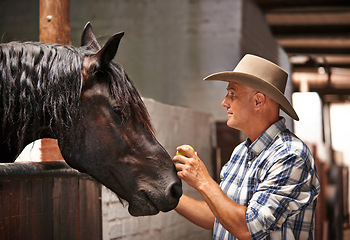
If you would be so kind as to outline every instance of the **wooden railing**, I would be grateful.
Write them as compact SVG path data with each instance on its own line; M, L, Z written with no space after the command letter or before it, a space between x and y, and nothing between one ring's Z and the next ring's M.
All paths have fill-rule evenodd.
M51 161L53 162L21 163L0 164L0 239L6 240L16 239L102 239L101 191L101 185L85 174L83 174L71 168L63 161Z

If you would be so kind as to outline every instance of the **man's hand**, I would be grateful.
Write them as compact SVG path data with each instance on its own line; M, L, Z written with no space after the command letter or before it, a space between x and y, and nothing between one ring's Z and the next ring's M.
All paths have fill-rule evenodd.
M177 151L183 152L185 156L181 155L176 155L173 159L174 164L175 162L178 177L183 180L192 187L199 191L212 179L208 172L203 162L201 161L196 152L195 152L189 147L184 145L177 148Z
M176 210L177 211L188 219L200 226L210 229L212 228L215 216L225 229L235 236L240 239L251 239L250 233L246 221L246 215L247 207L238 204L227 197L220 187L210 176L204 164L193 150L185 146L181 146L176 149L182 152L187 156L177 155L173 158L173 162L175 163L178 177L182 179L201 194L206 203L205 207L202 206L205 204L195 204L195 202L186 196L183 196ZM209 217L203 217L203 215L207 215Z

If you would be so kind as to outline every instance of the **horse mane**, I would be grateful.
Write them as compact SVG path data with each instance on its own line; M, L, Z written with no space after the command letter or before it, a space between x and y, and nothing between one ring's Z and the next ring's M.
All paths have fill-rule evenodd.
M20 152L25 146L25 137L30 129L39 129L43 123L49 122L51 127L69 128L79 112L80 101L82 85L82 63L85 56L92 55L90 51L83 47L80 48L35 42L26 42L24 43L13 42L5 44L0 44L0 93L1 91L0 109L2 116L1 122L2 126L2 133L6 132L8 136L7 142L10 146L10 138L16 133ZM112 96L116 98L118 102L123 103L130 106L130 113L134 114L135 119L141 122L153 133L153 129L146 108L137 91L121 67L114 63L112 63L109 70L106 71ZM41 134L36 132L37 136L31 136L31 138L36 138Z

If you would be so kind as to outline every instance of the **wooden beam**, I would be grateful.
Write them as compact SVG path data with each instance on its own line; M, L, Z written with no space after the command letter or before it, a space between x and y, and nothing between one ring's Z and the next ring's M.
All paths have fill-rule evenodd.
M71 44L70 23L70 0L39 0L39 41L43 42L69 45Z
M324 102L332 103L333 102L348 102L350 99L350 88L342 88L324 87L316 87L312 86L314 87L310 87L310 91L318 93L323 101Z
M296 37L301 36L299 37L314 36L331 36L335 37L337 36L341 37L350 36L350 25L272 25L271 30L274 36L278 38L279 37Z
M298 54L303 55L339 55L350 54L350 48L313 48L309 47L305 48L301 47L284 47L284 49L289 55L294 54L294 55Z
M267 9L285 8L296 7L316 7L314 6L322 7L343 6L350 6L350 2L347 0L317 0L319 1L311 0L255 0L259 7L266 10Z
M325 64L323 63L319 63L318 67L324 67L324 68L328 67L345 68L346 68L350 69L350 64L348 63L331 63ZM308 72L308 70L305 70L304 64L293 64L293 68L295 72Z

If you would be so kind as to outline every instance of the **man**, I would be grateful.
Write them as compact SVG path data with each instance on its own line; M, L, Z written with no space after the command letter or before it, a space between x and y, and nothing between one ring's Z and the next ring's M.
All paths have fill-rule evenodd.
M252 55L246 55L233 71L216 73L209 76L203 80L216 80L228 82L227 94L221 105L227 109L228 117L227 126L243 131L247 136L247 140L235 148L229 161L221 170L221 181L220 186L212 179L197 154L187 147L178 147L178 150L184 152L186 156L178 155L173 158L179 177L201 193L205 201L198 201L187 196L183 195L175 210L194 223L207 229L213 229L213 239L313 239L313 230L316 201L320 188L314 160L307 146L286 128L284 121L279 115L280 108L297 121L298 116L289 102L284 95L288 74L282 69L268 60Z

